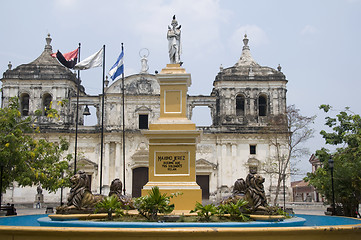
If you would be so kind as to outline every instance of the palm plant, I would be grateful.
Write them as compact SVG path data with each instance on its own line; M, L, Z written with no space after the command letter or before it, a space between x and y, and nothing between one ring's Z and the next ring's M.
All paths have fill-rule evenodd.
M217 212L217 208L213 204L203 205L201 203L197 202L196 203L195 209L190 211L190 213L192 213L196 212L199 217L201 221L205 221L208 222L211 220L211 216L215 215Z
M113 213L117 213L118 215L122 215L123 213L121 209L121 204L118 200L116 196L113 195L109 197L106 197L100 202L96 204L95 209L95 213L96 213L100 211L105 212L108 214L108 220L111 221L113 220Z
M236 203L230 202L229 203L220 205L218 208L219 215L223 216L224 214L228 214L230 215L230 219L236 221L249 221L249 217L244 214L250 210L247 207L248 203L249 202L243 199L239 199Z
M174 197L179 195L181 193L170 194L172 195L167 195L166 193L162 194L161 193L159 189L160 188L156 186L151 189L151 190L147 196L143 196L136 199L135 198L134 204L140 214L146 218L150 221L158 221L158 214L160 213L167 214L171 213L174 209L174 204L170 204L170 199Z

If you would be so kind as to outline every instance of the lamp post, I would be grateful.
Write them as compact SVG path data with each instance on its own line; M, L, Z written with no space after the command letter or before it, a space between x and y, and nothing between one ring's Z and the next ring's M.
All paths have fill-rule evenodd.
M332 158L332 155L331 157L328 161L329 167L331 171L331 175L332 191L332 215L335 215L335 203L334 188L333 174L334 166L334 162Z
M74 156L74 175L76 174L77 168L77 147L78 141L77 143L78 130L79 112L79 103L80 85L80 70L78 70L78 76L77 87L76 104L76 113L75 120L76 128L75 133ZM80 49L81 45L79 42L78 51L78 64L80 61Z

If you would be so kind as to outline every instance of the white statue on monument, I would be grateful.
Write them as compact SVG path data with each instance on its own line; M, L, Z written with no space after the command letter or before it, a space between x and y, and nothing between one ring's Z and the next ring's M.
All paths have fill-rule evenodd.
M178 22L176 21L175 14L171 23L172 27L168 26L167 38L168 40L168 46L170 62L172 64L181 64L180 58L181 50L181 29L180 31L181 25L178 26Z

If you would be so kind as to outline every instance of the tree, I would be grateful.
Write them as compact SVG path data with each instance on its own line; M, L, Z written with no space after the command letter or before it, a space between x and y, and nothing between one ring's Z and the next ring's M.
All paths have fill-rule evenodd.
M9 185L15 181L21 186L30 186L41 183L42 187L51 192L55 192L59 187L69 185L68 179L63 177L63 174L68 175L69 171L69 162L71 158L70 153L64 157L65 150L66 152L69 146L68 142L63 139L59 138L59 142L56 143L50 142L45 139L40 139L39 131L34 124L31 117L22 117L19 108L18 98L12 98L9 103L9 106L0 109L0 166L2 169L2 188L0 192L4 192Z
M334 117L327 116L325 125L331 128L332 132L327 132L323 129L320 133L325 140L325 144L333 145L338 148L333 152L325 148L316 151L316 155L322 163L322 167L317 169L315 173L308 173L305 180L315 187L318 192L325 196L328 202L332 202L331 172L329 167L328 160L332 157L334 164L334 189L336 205L341 205L345 215L355 217L358 205L361 201L361 119L360 115L352 113L348 107L343 111L341 111ZM330 105L321 105L320 109L327 113L332 109Z
M274 205L277 205L282 182L285 178L296 171L296 169L291 169L290 164L291 160L296 160L300 157L308 153L308 151L302 144L306 142L309 139L313 137L314 130L310 126L313 122L316 116L309 117L301 115L295 105L291 105L287 107L285 115L278 116L271 119L265 131L269 143L275 153L273 157L267 160L263 167L264 171L272 176L276 176L277 181L274 201Z

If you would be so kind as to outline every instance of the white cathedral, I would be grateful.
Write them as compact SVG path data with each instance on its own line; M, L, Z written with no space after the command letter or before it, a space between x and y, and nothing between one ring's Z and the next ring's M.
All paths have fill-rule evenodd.
M196 159L196 180L202 190L203 201L217 201L231 194L233 185L237 178L246 178L250 167L256 168L266 179L264 184L267 197L271 199L277 183L275 177L262 171L264 163L275 157L276 151L263 131L272 117L284 116L286 109L286 88L287 80L280 67L276 69L259 65L251 56L246 35L243 40L244 45L240 58L235 65L227 68L221 68L213 83L213 91L207 96L187 96L188 118L191 119L193 108L199 106L207 106L210 110L212 122L210 126L196 128L204 132L197 146ZM91 182L92 193L99 193L100 173L102 168L102 194L107 194L112 180L116 178L125 179L126 194L139 198L142 187L148 182L148 140L140 131L148 128L148 124L158 119L160 112L160 88L156 75L143 72L125 77L124 114L123 112L121 88L122 80L120 79L105 87L103 161L102 167L100 161L101 143L101 95L88 95L82 85L80 89L77 147L77 168L86 172ZM20 101L20 111L23 116L33 116L38 109L43 109L52 102L68 99L70 103L61 108L55 104L52 106L60 112L60 119L49 119L45 116L40 116L40 127L42 136L50 141L57 141L60 135L70 143L69 153L74 153L76 123L76 101L78 80L76 74L59 63L56 58L51 57L52 51L50 34L47 36L44 50L39 57L30 63L21 65L13 69L11 63L3 74L2 83L2 107L6 107L11 97L18 97ZM3 195L3 203L33 203L37 192L37 186L21 188L15 182ZM89 105L96 109L97 125L85 127L83 113L87 114ZM44 191L44 202L51 204L60 203L60 190L55 194L50 194ZM122 121L123 113L125 118L125 143L126 149L125 166L123 164L123 154ZM286 178L286 199L290 196L290 179ZM287 146L287 132L280 144ZM125 176L122 175L125 167Z

